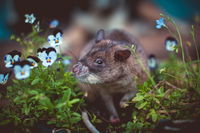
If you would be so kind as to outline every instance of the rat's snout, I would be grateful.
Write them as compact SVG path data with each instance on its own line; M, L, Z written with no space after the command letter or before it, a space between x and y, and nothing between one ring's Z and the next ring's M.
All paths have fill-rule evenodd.
M77 64L73 65L72 70L73 73L75 74L79 72L81 67L81 63L79 61Z
M73 72L75 76L82 76L88 74L88 67L81 64L83 63L79 62L72 67L72 72Z

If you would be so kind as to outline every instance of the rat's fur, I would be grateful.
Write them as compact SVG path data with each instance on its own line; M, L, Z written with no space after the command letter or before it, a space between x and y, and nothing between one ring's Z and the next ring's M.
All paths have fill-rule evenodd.
M145 73L140 64L136 61L136 57L132 55L130 50L124 47L135 45L136 47L136 52L137 56L147 70L148 71L146 55L141 47L134 39L131 35L123 31L119 30L114 30L110 32L104 32L104 30L99 30L94 40L91 41L83 50L80 56L80 60L79 60L78 64L74 65L73 70L75 75L80 81L81 88L88 93L88 99L94 100L96 94L100 94L100 95L104 101L107 108L111 115L110 119L113 123L119 121L118 115L113 103L113 94L118 93L125 93L120 102L120 106L124 107L127 102L133 97L137 91L136 84L140 82L141 83L145 81L147 77L146 73ZM97 60L101 60L100 62L101 64L95 63L99 61Z

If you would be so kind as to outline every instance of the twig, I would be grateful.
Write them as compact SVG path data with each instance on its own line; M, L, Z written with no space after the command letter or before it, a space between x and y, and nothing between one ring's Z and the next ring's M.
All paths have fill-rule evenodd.
M154 89L150 91L151 94L153 90L159 88L159 86L164 85L166 85L172 88L172 89L166 91L165 93L166 93L164 97L167 98L165 97L169 97L168 96L173 90L177 90L181 88L179 88L174 85L173 85L170 83L166 81L160 81L154 88Z
M100 133L94 126L90 121L88 117L88 116L87 112L82 112L82 117L83 121L88 129L92 132L90 133Z
M190 32L192 36L192 38L194 42L196 52L198 61L200 59L197 45L195 35L194 25L192 25L192 31Z
M172 88L173 89L168 89L165 93L165 94L164 98L168 97L169 94L174 90L181 89L177 87L166 81L161 81L155 85L153 89L149 92L150 94L154 92L152 91L158 88L162 85L166 85ZM159 103L158 103L161 107L163 110L159 110L158 112L160 113L164 113L168 115L169 116L171 115L169 114L177 111L172 110L174 111L167 111L167 109Z
M153 87L155 88L153 89L156 89L166 81L159 81L157 85Z
M71 133L72 132L68 129L54 129L53 128L52 133L55 133L61 131L62 132L63 131L67 131L67 133Z
M168 85L168 86L173 88L174 89L181 89L173 85L167 81L165 81L165 84Z
M155 89L159 88L159 86L164 85L162 84L166 81L159 81L153 88L153 89L149 91L150 95Z
M173 85L167 81L160 81L155 87L154 85L154 89L156 89L160 87L158 86L165 85L166 85L174 89L181 89L179 88L174 85Z
M166 110L158 110L157 112L159 113L166 114L170 116L169 113L176 113L178 111L174 110L171 110L167 112Z
M187 106L189 106L200 105L200 103L198 102L188 103L190 102L187 103L181 102L180 105Z

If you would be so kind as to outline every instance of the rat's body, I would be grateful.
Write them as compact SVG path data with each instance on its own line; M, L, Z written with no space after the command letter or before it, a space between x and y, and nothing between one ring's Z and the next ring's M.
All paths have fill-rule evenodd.
M73 66L73 71L75 75L80 81L81 88L88 93L89 99L94 99L96 96L96 94L101 96L104 101L107 108L111 115L109 119L113 122L119 121L118 115L113 103L113 95L116 93L123 93L124 95L120 102L120 106L124 107L129 100L133 97L137 91L136 86L136 81L141 83L146 80L147 76L140 64L137 60L131 53L127 46L136 45L136 52L137 56L147 70L148 71L147 63L147 59L145 54L141 47L134 39L131 35L125 32L118 30L114 30L110 32L104 32L104 30L99 30L94 40L93 40L85 47L81 53L79 62Z

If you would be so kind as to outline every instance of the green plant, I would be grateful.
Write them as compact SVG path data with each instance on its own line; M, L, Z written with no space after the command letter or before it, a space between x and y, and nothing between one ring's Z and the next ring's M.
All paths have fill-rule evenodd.
M7 120L14 121L17 126L24 126L28 129L40 120L46 120L48 124L53 124L57 127L67 128L73 130L80 130L76 124L81 120L80 110L80 106L85 102L82 98L82 94L76 86L76 80L72 77L70 72L65 72L65 66L60 63L56 63L49 68L45 68L44 66L40 65L31 72L31 76L24 80L13 80L13 85L8 87L7 97L10 101L10 105L2 111L7 115Z
M13 40L19 43L22 49L22 52L25 58L26 57L29 55L34 54L36 53L38 48L41 47L45 42L46 44L46 39L43 35L42 37L41 34L44 34L42 29L37 29L36 25L32 26L32 32L28 33L30 34L24 35L26 34L21 34L21 36L12 35L10 36L10 40Z
M198 106L200 98L200 78L199 55L195 38L194 26L192 26L191 34L194 41L194 45L197 53L198 60L192 61L185 56L184 43L181 36L179 28L175 21L162 14L160 15L165 19L161 19L157 22L159 30L162 26L165 28L178 40L180 46L174 48L174 52L170 53L169 59L161 63L159 67L154 73L148 81L141 85L138 85L139 91L136 95L131 101L129 106L131 106L133 110L132 115L132 121L127 122L123 127L126 133L137 132L151 132L155 127L157 122L162 119L191 119L195 118L200 115L200 111ZM177 34L172 32L168 26L164 22L164 20L171 24L175 27ZM182 61L178 59L176 54L179 48L181 49ZM155 85L152 81L152 77L156 78L158 83Z
M5 108L1 109L2 114L0 116L2 120L0 124L3 125L10 122L14 123L15 127L19 127L20 130L24 132L31 132L31 128L36 125L41 121L45 121L47 125L52 125L56 128L63 128L78 132L82 130L80 125L81 115L81 111L80 107L82 107L84 103L83 95L77 87L76 80L68 70L69 64L64 64L63 60L71 58L69 57L64 57L57 53L58 57L56 61L51 66L47 67L43 66L42 63L38 63L37 67L32 69L29 77L25 79L21 80L13 79L13 84L7 87L7 93L4 98L9 99L9 103ZM39 47L43 45L46 41L45 37L40 35L42 31L37 27L39 23L35 24L37 25L32 26L32 32L25 36L17 37L14 35L11 36L11 40L15 40L21 45L22 49L22 57L26 58L29 55L35 55Z

